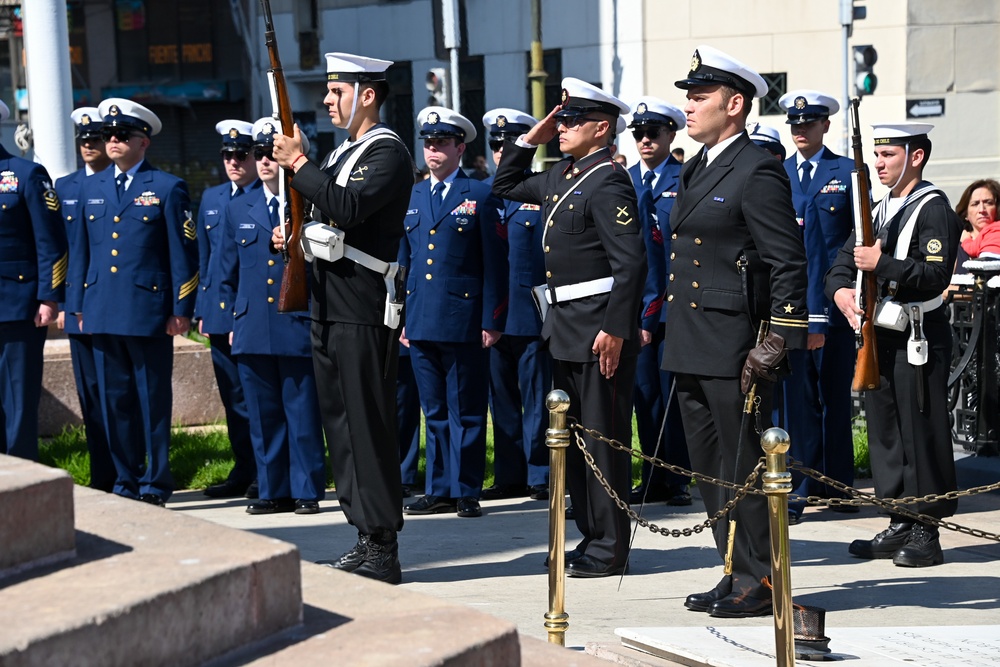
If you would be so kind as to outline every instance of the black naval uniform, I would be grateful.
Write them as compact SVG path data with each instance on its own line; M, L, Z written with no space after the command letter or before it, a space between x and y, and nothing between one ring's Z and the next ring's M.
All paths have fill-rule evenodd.
M947 403L947 386L952 350L952 335L947 308L940 305L923 314L923 334L928 342L929 353L926 365L914 366L908 363L907 352L910 327L901 332L875 326L881 387L865 394L869 449L876 495L880 497L895 498L943 493L957 489ZM939 297L950 282L959 243L960 221L941 191L920 209L905 259L894 259L900 230L919 203L921 197L908 202L889 220L885 220L884 202L875 210L874 221L883 245L883 254L874 271L880 285L880 299L885 297L895 282L895 302L902 304L927 301ZM852 232L827 274L825 284L827 296L832 299L838 289L854 287L857 271L853 257L855 236ZM958 501L944 501L931 504L908 505L908 509L939 518L953 516ZM924 385L924 406L918 405L918 385ZM930 185L921 181L911 190L911 195ZM890 521L910 523L909 519L893 516Z
M313 355L321 410L338 498L349 522L364 536L394 533L402 529L402 495L396 419L397 332L383 324L386 292L383 276L345 258L333 263L317 259L312 262L311 286ZM396 260L412 183L412 161L403 143L392 139L381 139L364 147L345 188L334 183L340 168L357 147L346 149L324 170L307 161L297 171L291 185L322 212L324 222L346 231L346 244L388 263Z
M551 305L540 332L554 360L554 387L568 392L571 401L568 415L586 426L625 443L631 442L631 399L639 344L638 319L647 267L635 192L627 171L612 160L609 148L602 148L579 160L565 159L543 174L528 173L535 150L507 141L492 189L501 198L542 205L544 221L561 196L567 198L550 221L544 248L547 283L550 288L613 276L612 292ZM628 547L629 521L590 472L578 447L572 445L567 456L567 482L578 526L584 538L577 550L612 568L625 566ZM631 485L631 462L629 457L587 437L587 445L599 467L621 499L627 500ZM600 330L624 339L619 366L611 380L602 377L598 360L591 348ZM580 182L590 169L607 162L611 163Z
M720 479L743 482L762 454L753 416L747 418L740 445L744 398L739 378L749 351L755 347L759 319L770 319L770 330L784 338L786 348L804 348L808 332L806 255L792 205L788 178L781 163L742 133L720 152L706 168L701 165L701 155L684 164L676 204L670 217L672 252L671 272L667 285L667 307L663 369L676 373L678 395L693 470ZM735 508L736 531L732 576L724 576L716 588L717 597L739 594L766 601L771 595L763 580L770 575L768 512L764 496L747 495ZM709 517L716 513L729 499L729 492L713 484L699 484ZM762 431L770 426L773 386L766 382L757 383ZM725 517L715 525L714 535L720 555L726 554L729 520ZM746 280L737 266L742 255L748 263Z

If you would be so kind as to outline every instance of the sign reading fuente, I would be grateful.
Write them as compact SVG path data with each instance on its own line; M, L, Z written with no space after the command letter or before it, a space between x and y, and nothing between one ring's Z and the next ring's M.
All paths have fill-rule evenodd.
M907 114L907 118L911 119L943 116L945 111L945 98L934 98L931 99L907 100L906 104Z

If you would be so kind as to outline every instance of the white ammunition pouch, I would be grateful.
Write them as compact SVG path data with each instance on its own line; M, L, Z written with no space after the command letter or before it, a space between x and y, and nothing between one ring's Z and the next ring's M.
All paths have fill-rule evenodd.
M335 262L343 257L346 235L343 231L320 222L310 222L303 226L302 245L305 261L312 262L316 258L329 262Z
M916 305L920 310L922 320L924 314L935 310L943 304L943 300L940 295L925 302L915 302L904 304L897 303L890 298L885 299L876 306L875 321L876 326L896 331L904 331L908 325L910 319L909 308Z

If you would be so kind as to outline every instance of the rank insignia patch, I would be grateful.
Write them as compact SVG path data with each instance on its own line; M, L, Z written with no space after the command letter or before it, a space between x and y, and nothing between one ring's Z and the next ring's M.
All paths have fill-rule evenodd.
M794 307L789 303L784 306L783 309L786 314L790 314L794 312Z
M628 211L627 206L616 206L617 211L616 218L616 222L621 225L627 225L631 223L633 219L632 215Z
M196 240L196 226L189 211L185 211L186 220L183 224L184 236L189 240Z
M44 191L43 195L47 209L51 211L60 211L60 202L56 192L50 188Z
M932 239L927 242L926 248L927 252L931 254L936 254L940 253L942 249L942 245L940 241L936 239Z
M350 180L355 182L360 181L364 181L365 173L368 169L368 165L364 165L355 169L350 176Z

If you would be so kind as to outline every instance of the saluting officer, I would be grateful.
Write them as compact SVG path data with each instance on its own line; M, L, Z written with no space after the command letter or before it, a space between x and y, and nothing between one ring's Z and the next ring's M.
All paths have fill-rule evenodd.
M82 332L93 334L94 353L109 444L117 475L114 493L162 506L174 490L168 455L171 425L173 336L189 331L198 281L196 226L191 214L186 182L157 169L144 159L152 136L159 132L162 123L152 111L128 99L110 98L99 104L107 153L116 166L86 180L81 191L81 261L73 263L66 311L80 315Z
M947 386L952 350L952 331L941 295L950 281L959 243L960 222L942 190L922 178L932 147L928 134L934 126L926 123L874 124L875 169L881 183L891 190L872 212L876 236L875 246L856 246L853 232L840 251L826 278L826 291L853 329L863 311L855 305L855 280L858 269L875 273L879 286L879 310L902 305L902 320L887 315L875 319L876 345L881 387L865 393L868 440L876 495L885 498L919 497L956 490L957 485L949 422ZM891 559L896 566L923 567L944 563L937 527L891 513L889 526L870 540L856 540L848 547L851 554L862 558ZM910 509L938 519L955 515L957 500L909 505ZM921 321L919 338L913 320L914 309Z
M399 263L408 267L405 325L401 340L408 345L427 430L426 455L426 495L403 509L408 514L455 512L461 517L478 517L482 514L479 500L485 474L486 452L486 421L489 381L489 349L500 337L507 317L507 244L500 234L498 209L500 204L485 183L469 178L459 167L467 144L478 135L472 122L448 108L434 106L423 109L417 116L430 178L414 185L404 223L406 232L400 244Z
M68 259L66 233L59 214L59 199L43 166L12 155L0 145L0 453L38 461L38 408L41 395L43 354L48 324L57 320L59 302L63 301ZM0 100L0 122L11 116L8 107Z
M254 138L253 153L260 182L252 184L245 195L228 202L220 272L224 293L231 295L234 309L232 352L236 359L249 415L249 428L256 465L259 498L247 505L248 514L292 513L309 514L319 513L319 501L325 497L326 476L324 445L310 341L310 320L307 313L279 313L277 309L284 264L270 249L272 231L283 217L283 202L278 192L279 167L271 152L276 128L274 119L266 117L255 122L249 134ZM303 150L308 151L308 144L303 136Z
M500 210L500 221L509 244L509 293L508 312L504 334L490 350L490 400L494 437L494 486L483 490L482 498L487 500L529 495L534 499L548 499L548 450L544 443L548 417L545 407L545 397L551 386L551 359L540 338L541 320L530 289L545 281L544 254L542 250L541 206L503 199ZM499 108L487 112L483 118L495 164L499 164L506 138L515 139L537 123L534 117L515 109ZM483 182L492 186L492 176Z
M226 218L228 204L244 195L258 177L253 154L252 124L241 120L225 120L216 124L215 131L222 136L221 154L228 182L207 188L203 193L198 215L200 282L195 311L199 332L209 338L214 371L226 416L226 426L235 463L226 480L205 489L205 496L220 498L242 496L248 492L253 496L255 491L249 488L258 475L251 438L247 404L230 341L233 325L233 294L223 289L222 267L227 253L236 253L236 246L226 241Z
M630 110L622 101L579 79L564 78L561 104L517 141L507 140L493 186L497 196L541 205L545 226L543 236L547 284L543 299L549 307L541 333L554 360L554 387L568 392L570 400L569 416L619 442L631 441L631 404L639 342L640 305L647 268L635 193L627 171L611 157L619 115ZM567 558L567 575L579 577L602 577L625 572L630 524L626 512L618 508L587 465L581 451L574 446L568 449L566 476L576 523L584 538ZM622 500L627 500L631 486L631 464L629 456L587 436L586 444L602 474ZM560 149L571 156L542 174L528 172L536 147L551 140L558 132Z
M758 431L769 427L774 380L787 348L804 347L807 329L805 252L791 202L788 179L780 163L749 140L745 128L753 99L767 94L767 84L757 72L723 52L708 46L697 46L687 76L674 84L687 92L686 117L688 135L705 147L684 166L676 205L671 214L672 268L673 280L669 281L663 368L674 372L693 471L728 481L743 482L755 466L760 450ZM762 496L747 495L735 506L730 517L736 521L731 575L724 575L713 590L687 596L685 607L719 617L749 617L771 614L771 591L765 584L771 573L766 501ZM699 485L709 517L720 511L730 493L717 485ZM726 555L730 521L718 521L713 533L721 557ZM760 402L755 414L743 419L744 395L754 382ZM760 320L770 320L770 329L763 343L755 347Z
M685 126L684 114L680 109L656 97L646 96L639 99L632 108L632 134L641 160L628 169L638 198L640 216L643 221L649 270L643 299L640 332L642 347L637 360L636 383L633 399L638 436L643 453L685 468L690 468L676 393L671 394L672 374L660 369L664 342L664 298L670 270L669 218L676 199L682 165L669 153L677 131ZM631 503L664 501L671 506L685 506L693 503L687 487L691 480L643 462L642 481L631 493Z
M825 274L854 228L853 218L851 172L854 167L853 160L837 155L824 145L823 138L830 126L829 118L841 109L836 99L816 90L793 90L780 97L779 104L786 109L796 153L783 163L791 184L793 207L802 230L807 257L809 323L807 349L789 351L791 374L784 379L784 394L791 447L789 454L806 465L850 487L854 480L854 458L851 387L855 353L854 333L843 316L823 292ZM803 496L845 497L843 493L834 491L806 476L796 473L794 493ZM796 524L804 506L804 502L790 506L790 521ZM833 511L857 512L857 508L848 505L833 505Z
M344 256L331 262L317 257L312 261L311 305L313 353L322 415L337 494L348 521L358 529L358 543L336 560L318 561L341 570L395 584L401 581L397 534L403 527L400 469L395 402L398 332L392 305L401 297L395 290L395 263L413 178L412 160L402 140L380 120L380 110L390 91L385 72L393 62L344 53L327 53L327 94L324 99L333 125L348 132L348 138L327 158L323 170L303 156L297 127L294 137L274 136L274 156L281 166L296 171L291 185L313 204L323 219L312 226L330 239L333 229L343 231ZM277 246L283 242L279 228L274 237Z
M83 419L90 464L90 487L107 492L112 491L117 476L108 445L102 412L91 336L81 333L77 318L71 315L67 318L64 311L59 314L60 326L66 331L69 341L75 381ZM73 111L71 115L81 158L84 163L84 167L57 180L55 188L61 202L61 212L65 223L70 262L83 261L76 231L82 222L78 212L81 207L80 193L85 179L108 168L112 163L105 150L101 132L103 125L97 107L82 107Z

